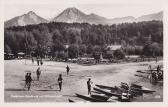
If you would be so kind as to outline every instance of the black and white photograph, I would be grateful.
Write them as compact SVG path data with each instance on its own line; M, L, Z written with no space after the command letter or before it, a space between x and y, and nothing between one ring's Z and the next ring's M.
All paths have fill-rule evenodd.
M70 103L116 103L147 102L164 102L164 77L165 72L163 60L164 52L163 46L164 30L164 15L163 0L111 0L111 2L91 0L45 0L3 0L4 38L4 50L3 54L4 68L4 81L4 103L23 103L28 102L33 103L46 102L59 103L57 102Z

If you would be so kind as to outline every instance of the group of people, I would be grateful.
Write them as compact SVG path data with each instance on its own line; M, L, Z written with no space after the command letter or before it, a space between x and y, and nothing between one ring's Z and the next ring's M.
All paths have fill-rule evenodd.
M38 67L39 65L43 65L43 61L42 58L38 57L36 58L37 60L36 59L37 63ZM32 62L34 65L34 60L35 60L33 56L32 58Z
M151 65L149 65L149 70L151 71L150 76L151 74L150 78L151 76L150 80L151 82L155 82L163 80L163 70L160 69L162 68L158 65L156 70L152 70Z
M28 90L30 90L31 84L31 83L33 80L31 76L31 73L26 73L25 78L25 84L24 88L26 88L27 86ZM59 74L59 76L57 80L60 92L62 89L62 85L63 81L62 74ZM94 83L90 80L92 79L90 77L87 82L88 94L89 95L91 95L91 85ZM40 80L41 70L39 66L37 70L36 69L37 81L39 81ZM68 76L70 69L70 68L67 64L66 70Z
M29 90L30 90L31 84L33 80L31 76L31 73L26 73L25 78L25 84L24 88L28 87L26 88ZM36 72L37 77L37 81L39 81L41 73L40 67L39 66Z
M25 78L25 84L24 88L26 88L27 87L29 91L30 89L32 80L31 73L26 73Z

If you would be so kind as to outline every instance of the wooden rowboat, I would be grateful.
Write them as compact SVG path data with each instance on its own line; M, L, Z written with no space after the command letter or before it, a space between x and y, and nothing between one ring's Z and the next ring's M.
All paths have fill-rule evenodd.
M70 102L76 102L70 99L67 100Z
M100 89L96 88L92 88L96 91L101 92L101 93L106 95L109 96L113 96L120 97L121 95L122 94L111 93L111 92Z
M107 86L103 85L98 85L96 84L95 86L99 87L99 88L112 90L116 90L116 87Z
M89 96L79 94L75 93L77 97L78 97L91 102L107 102L99 99L93 98Z
M113 87L101 85L95 85L98 87L102 89L104 89L111 90L111 94L112 92L116 92L119 93L117 92L122 93L125 91L123 90L128 91L128 90L122 88L117 86ZM131 97L136 96L134 97L139 96L143 95L143 93L135 90L130 90L130 92L129 93L133 96ZM134 87L139 87L135 84L132 84L136 86ZM100 93L100 91L96 92L99 93Z
M155 91L148 88L144 87L140 85L135 84L131 84L131 90L140 91L138 92L145 93L150 93L155 92Z
M141 90L142 86L140 85L138 85L134 83L133 84L132 82L131 87L140 88Z
M99 99L104 101L108 101L109 97L106 96L101 94L92 94L91 97L94 98Z
M136 88L130 88L133 90L138 91L144 93L151 93L155 92L155 91L145 87L140 88L142 89Z

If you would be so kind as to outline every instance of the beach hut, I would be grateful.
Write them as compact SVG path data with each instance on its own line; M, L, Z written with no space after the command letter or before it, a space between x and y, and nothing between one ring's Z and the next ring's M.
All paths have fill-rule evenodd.
M10 53L6 54L6 56L7 60L14 59L15 58L14 54Z
M25 57L25 53L21 52L18 52L20 53L17 53L18 59L21 59Z
M107 48L107 52L105 53L110 54L113 56L114 51L119 50L121 49L121 45L109 45L105 48Z

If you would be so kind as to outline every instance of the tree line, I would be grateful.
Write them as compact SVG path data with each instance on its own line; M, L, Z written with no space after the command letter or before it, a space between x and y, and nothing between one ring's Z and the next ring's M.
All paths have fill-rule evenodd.
M128 23L124 23L116 25L117 24L109 25L100 25L102 24L97 25L85 23L65 23L59 22L43 23L35 25L19 26L15 26L4 29L4 49L5 53L11 53L16 54L19 52L24 52L27 54L31 54L43 56L48 55L64 57L61 53L68 52L68 57L72 58L85 55L84 54L92 55L98 53L106 53L107 49L105 48L109 45L116 44L122 46L122 52L127 55L134 55L157 56L163 56L163 25L162 21L146 21L148 22Z

